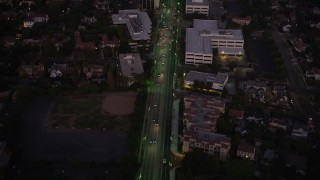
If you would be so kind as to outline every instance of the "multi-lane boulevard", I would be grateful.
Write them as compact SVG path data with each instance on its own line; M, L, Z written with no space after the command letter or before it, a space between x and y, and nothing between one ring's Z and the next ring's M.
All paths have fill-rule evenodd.
M139 154L139 161L141 166L140 170L139 179L153 180L160 179L169 179L170 158L170 138L173 92L173 76L177 59L177 50L179 27L177 26L180 3L174 0L163 0L157 13L158 23L154 31L156 37L153 43L154 50L153 51L154 64L153 75L153 83L148 89L148 94L146 110L141 139Z

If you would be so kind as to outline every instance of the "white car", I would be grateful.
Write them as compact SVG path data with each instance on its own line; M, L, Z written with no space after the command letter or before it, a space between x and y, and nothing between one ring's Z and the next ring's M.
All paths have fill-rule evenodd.
M163 159L163 164L166 164L166 159Z

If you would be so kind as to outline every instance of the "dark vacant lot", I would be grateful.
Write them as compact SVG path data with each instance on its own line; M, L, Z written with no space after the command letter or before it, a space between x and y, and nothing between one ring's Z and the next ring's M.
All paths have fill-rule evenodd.
M19 178L30 179L58 179L64 177L68 177L68 179L93 179L97 177L109 179L114 179L117 169L125 156L129 153L126 144L126 134L118 132L108 132L85 130L78 130L58 129L48 131L46 126L49 114L53 107L53 98L36 98L28 108L25 115L25 126L21 136L22 152L20 162L17 164L15 176Z
M275 66L272 60L272 58L268 50L267 44L265 42L262 38L256 38L252 39L248 39L247 41L249 48L253 51L256 58L253 58L257 61L254 63L258 64L258 66L254 66L257 70L269 73L274 73L275 71Z
M246 9L246 8L243 2L236 0L227 0L227 8L229 13L236 16L241 16L246 14L249 12Z

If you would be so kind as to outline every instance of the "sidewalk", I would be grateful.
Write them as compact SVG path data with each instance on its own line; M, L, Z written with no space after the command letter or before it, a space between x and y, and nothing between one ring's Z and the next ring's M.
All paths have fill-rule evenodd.
M184 156L184 154L179 153L178 150L178 127L179 121L178 123L179 117L179 104L180 100L178 99L173 102L173 114L172 125L171 136L172 138L171 145L170 149L173 154L178 157L183 158Z

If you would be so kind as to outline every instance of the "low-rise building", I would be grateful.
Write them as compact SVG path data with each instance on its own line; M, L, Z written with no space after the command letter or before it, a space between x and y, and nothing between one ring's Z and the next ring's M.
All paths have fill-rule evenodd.
M20 65L18 69L17 70L19 74L20 78L21 77L25 76L29 78L37 79L43 74L44 70L44 66L42 65Z
M33 24L40 23L47 23L49 19L48 15L44 14L37 14L31 13L33 14L29 14L24 20L23 23L23 27L27 28L31 28L35 25Z
M307 138L308 136L308 127L305 125L298 124L294 124L294 125L291 132L291 137L295 139L303 140Z
M252 20L251 16L242 17L234 16L236 17L232 17L232 22L233 22L242 26L244 25L248 25L250 24Z
M201 87L204 88L209 88L217 90L223 90L228 80L228 74L223 73L219 73L216 75L208 73L201 72L195 71L190 71L187 75L184 81L184 87L189 88L190 88L193 86L194 86L195 81L201 82L205 82L204 83L206 87Z
M118 25L122 25L120 24L126 25L130 35L131 39L129 39L129 45L132 51L143 50L143 51L147 51L149 50L151 35L152 23L147 13L141 11L137 9L132 9L128 10L119 10L118 14L113 14L112 17L113 24Z
M83 73L85 74L86 78L92 82L94 82L101 83L101 82L106 80L106 73L104 71L104 66L98 64L94 64L92 65L88 65L83 67Z
M300 53L305 51L306 50L306 46L301 38L296 38L292 40L290 40L290 41L296 51Z
M189 129L184 131L183 138L183 143L182 152L185 153L191 151L195 148L201 149L202 150L210 155L213 155L223 160L225 160L228 156L231 145L230 142L231 142L230 138L229 138L224 135L211 132L207 131L205 131L194 126L191 126Z
M91 25L89 24L93 24L97 22L97 18L96 20L95 16L87 17L89 16L85 16L81 19L81 23Z
M76 31L74 34L75 43L75 47L76 49L85 50L92 50L97 49L95 42L86 42L82 41L80 34L80 32Z
M234 118L238 120L243 120L244 116L244 111L243 110L231 109L230 109L228 113L228 116L232 118Z
M110 38L109 40L108 35L104 34L103 33L101 37L100 48L108 47L113 48L121 47L120 46L120 41L118 37L117 36L113 36L111 40Z
M288 105L288 98L286 88L284 85L275 85L273 88L272 92L274 99L274 104L277 104Z
M306 77L313 77L314 79L318 81L319 79L320 81L320 68L316 67L311 68L310 70L306 71Z
M192 14L194 13L203 14L207 16L208 16L209 12L209 0L186 0L186 8L185 10L186 14Z
M121 75L127 79L127 84L128 86L134 83L134 82L138 82L138 76L142 75L144 72L144 71L141 58L139 53L123 53L125 54L120 53L119 56L120 65L121 69Z
M255 158L255 146L250 145L243 142L239 142L241 143L238 146L237 152L237 156L243 158L251 160L254 160Z
M95 10L109 10L109 6L110 2L109 0L96 0L93 2L93 6L97 9Z
M262 82L250 80L245 83L245 93L250 97L255 100L257 100L261 102L264 102L265 100L265 96L267 92L267 84L264 82Z
M277 118L270 118L269 123L269 128L278 129L282 130L286 132L288 128L289 123L288 123L287 119L281 118L283 119Z

